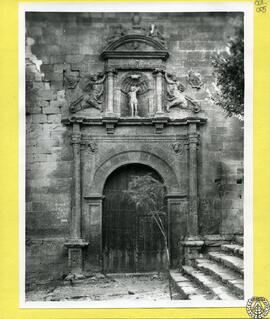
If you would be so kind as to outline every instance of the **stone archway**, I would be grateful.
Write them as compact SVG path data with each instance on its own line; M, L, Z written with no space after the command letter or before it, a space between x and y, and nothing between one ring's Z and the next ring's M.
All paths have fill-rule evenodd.
M141 272L159 270L164 269L166 265L166 255L164 239L157 225L147 210L132 203L125 192L128 188L129 183L134 176L144 176L149 174L157 180L163 183L161 176L154 170L150 167L142 164L129 164L120 167L113 171L106 180L103 193L104 197L102 217L102 247L103 271L108 273L123 272ZM167 216L161 216L165 227L167 228Z
M179 250L178 243L180 237L185 235L186 229L187 201L187 193L181 193L181 189L178 180L174 171L167 161L163 158L161 154L157 154L144 150L127 150L123 151L115 150L115 154L107 157L105 155L97 167L90 183L86 183L87 179L87 173L83 176L86 180L82 185L94 185L84 192L83 201L83 214L82 225L83 229L82 233L83 237L89 244L85 250L86 260L86 268L99 271L103 269L102 219L103 209L105 202L104 192L103 191L107 180L113 172L124 166L131 165L142 165L146 166L152 171L157 172L166 187L167 195L166 199L168 219L168 224L171 225L168 235L168 239L171 253L171 263L172 267L178 265L179 261Z
M159 173L167 187L169 193L178 193L180 189L179 183L175 173L171 167L166 160L154 153L140 149L136 150L125 151L119 152L105 159L100 164L97 168L94 177L92 184L96 187L92 189L92 193L100 194L101 195L107 178L112 172L121 166L131 164L142 164L150 167Z

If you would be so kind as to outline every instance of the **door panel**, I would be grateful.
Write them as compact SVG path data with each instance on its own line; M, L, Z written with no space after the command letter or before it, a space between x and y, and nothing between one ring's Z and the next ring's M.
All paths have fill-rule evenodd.
M144 165L127 165L117 170L110 175L106 183L104 190L105 195L102 225L103 231L103 270L106 272L137 272L158 270L164 267L165 263L165 257L164 242L161 234L153 219L142 210L137 210L135 204L130 202L124 192L128 188L128 184L133 176L138 176L150 174L156 179L161 180L160 176L152 169Z

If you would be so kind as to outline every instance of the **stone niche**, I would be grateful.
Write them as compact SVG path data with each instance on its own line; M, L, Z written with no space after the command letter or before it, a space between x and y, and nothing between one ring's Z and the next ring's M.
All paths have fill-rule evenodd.
M148 166L155 170L162 178L167 188L167 207L169 219L168 233L174 268L178 266L181 259L178 243L182 240L191 240L190 246L198 247L196 240L198 233L197 154L199 150L199 127L206 123L206 119L201 117L201 109L198 102L186 94L186 87L180 82L183 75L171 74L166 71L166 61L169 55L164 38L155 25L148 28L140 25L139 18L135 15L131 29L120 29L108 38L108 42L100 56L104 61L104 68L99 74L83 75L78 71L68 70L63 73L69 107L69 113L62 118L63 123L72 127L71 142L73 146L73 203L70 227L70 238L65 245L68 250L70 270L78 272L86 265L91 270L102 270L102 220L104 197L103 189L106 180L113 171L124 165L137 164Z

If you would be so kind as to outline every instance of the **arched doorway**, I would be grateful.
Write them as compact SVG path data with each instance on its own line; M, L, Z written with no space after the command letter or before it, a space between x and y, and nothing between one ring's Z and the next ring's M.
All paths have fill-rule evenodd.
M160 270L164 268L166 260L166 255L164 247L164 240L156 224L149 214L141 209L136 209L136 205L130 202L123 192L128 189L128 185L133 176L140 176L149 174L156 179L163 182L159 174L149 166L138 164L128 164L117 169L107 178L104 188L104 194L105 198L104 202L102 220L102 238L103 260L103 272L142 272L147 271ZM164 222L167 222L165 217Z

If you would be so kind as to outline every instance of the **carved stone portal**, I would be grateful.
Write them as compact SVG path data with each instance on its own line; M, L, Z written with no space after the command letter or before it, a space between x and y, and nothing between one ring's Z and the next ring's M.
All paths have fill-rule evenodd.
M76 113L81 111L85 114L92 116L113 117L142 117L169 116L173 112L180 117L182 108L195 114L201 110L200 105L191 97L185 94L186 88L175 74L171 74L166 71L166 66L165 62L169 55L166 46L165 40L157 25L141 26L141 19L138 14L134 14L132 21L132 28L126 29L118 24L108 37L106 49L100 55L105 61L104 69L101 73L81 75L79 71L64 71L64 80L65 86L68 91L70 113ZM188 74L188 82L192 88L199 89L202 85L200 74L191 71ZM186 75L181 75L182 79Z

